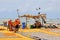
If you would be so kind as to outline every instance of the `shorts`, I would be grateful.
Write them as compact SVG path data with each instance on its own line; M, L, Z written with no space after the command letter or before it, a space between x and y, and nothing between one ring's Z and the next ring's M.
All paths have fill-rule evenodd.
M19 29L20 28L19 25L15 25L17 26L14 28Z

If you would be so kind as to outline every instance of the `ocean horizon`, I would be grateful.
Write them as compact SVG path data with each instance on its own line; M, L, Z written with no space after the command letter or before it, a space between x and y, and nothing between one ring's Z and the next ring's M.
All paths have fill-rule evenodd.
M60 24L60 19L48 19L47 17L46 21L47 23L51 23ZM3 22L6 22L10 19L13 21L17 18L1 18L0 20L0 24L3 24ZM34 24L35 22L35 20L31 18L29 19L28 17L27 22L29 24ZM26 22L26 18L20 18L21 23L24 22ZM38 20L41 22L43 20Z

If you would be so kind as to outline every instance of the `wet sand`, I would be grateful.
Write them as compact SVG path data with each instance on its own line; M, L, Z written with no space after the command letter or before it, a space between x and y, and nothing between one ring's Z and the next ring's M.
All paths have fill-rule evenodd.
M46 30L44 31L49 32L47 33L39 31L41 29L22 29L24 30L17 33L27 37L32 38L36 40L38 39L45 40L60 40L60 36L57 35L60 35L60 29L59 28L57 29L49 29L51 28L45 29L44 28L41 30ZM34 30L36 31L33 31ZM32 31L32 32L31 33L31 31ZM53 33L52 34L52 32L53 32Z

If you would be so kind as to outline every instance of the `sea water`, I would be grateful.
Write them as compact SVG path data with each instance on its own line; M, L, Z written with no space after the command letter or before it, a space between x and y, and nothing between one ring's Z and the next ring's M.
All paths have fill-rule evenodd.
M51 23L60 24L60 19L46 19L46 23ZM6 22L10 19L13 21L17 18L1 18L0 20L0 24L4 24L2 23L5 22L6 20ZM31 24L30 25L34 24L36 20L35 20L31 18L27 18L27 24ZM26 23L26 17L22 17L24 18L20 18L21 23L24 22ZM39 21L42 22L41 18Z

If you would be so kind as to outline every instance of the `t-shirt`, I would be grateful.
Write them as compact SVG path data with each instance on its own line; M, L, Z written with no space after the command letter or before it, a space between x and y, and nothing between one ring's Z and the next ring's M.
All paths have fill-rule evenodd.
M8 25L11 26L12 26L12 22L10 21L8 21Z
M14 21L12 24L14 28L17 24L15 21Z

